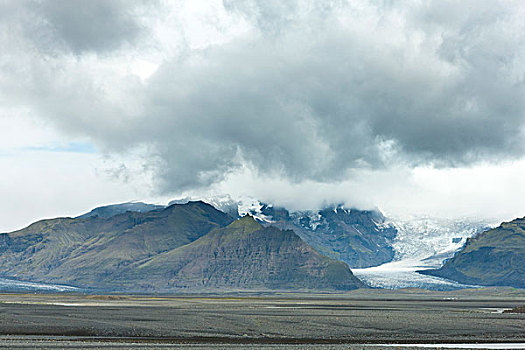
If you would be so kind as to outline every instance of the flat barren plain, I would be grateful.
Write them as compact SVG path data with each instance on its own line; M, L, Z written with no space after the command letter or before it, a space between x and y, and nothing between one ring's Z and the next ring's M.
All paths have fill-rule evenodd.
M271 349L284 348L311 349L368 349L389 348L385 344L393 345L391 349L408 349L413 347L400 344L428 344L497 343L525 343L525 314L503 313L503 310L525 304L525 290L501 288L489 288L441 292L418 290L358 290L342 294L260 293L236 293L216 295L180 295L176 296L53 294L0 294L0 348L215 348Z

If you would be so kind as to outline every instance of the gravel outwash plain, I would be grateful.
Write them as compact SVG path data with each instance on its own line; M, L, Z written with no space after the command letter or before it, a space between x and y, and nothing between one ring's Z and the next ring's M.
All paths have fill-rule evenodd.
M506 288L489 288L485 289L442 292L415 290L388 291L384 290L358 290L340 294L272 294L242 293L223 295L150 296L142 295L0 294L0 348L210 348L273 349L277 348L306 349L375 349L369 344L511 342L525 343L525 314L501 313L505 309L510 309L525 304L525 290Z

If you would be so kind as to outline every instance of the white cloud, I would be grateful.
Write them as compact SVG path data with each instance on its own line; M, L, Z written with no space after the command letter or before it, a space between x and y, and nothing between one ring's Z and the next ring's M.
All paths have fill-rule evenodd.
M515 161L508 161L495 164L488 163L459 168L410 167L398 166L383 170L361 170L348 175L347 179L339 182L325 183L310 181L295 183L278 176L262 177L253 169L245 168L241 171L229 175L225 181L213 187L207 195L214 196L229 194L236 198L251 197L295 210L318 208L328 205L342 203L348 206L363 209L379 208L395 218L409 214L457 219L466 217L487 219L496 222L525 216L525 186L519 186L525 176L525 158ZM198 196L201 194L188 192L187 196Z
M525 23L525 7L521 1L422 1L394 2L296 0L288 2L248 0L170 2L166 1L50 2L24 1L0 4L0 108L2 166L24 173L45 173L38 181L6 171L2 178L11 184L1 195L27 194L27 185L38 193L57 188L52 198L77 194L60 173L68 173L71 180L93 184L90 190L92 201L143 199L147 197L215 192L246 193L294 207L316 206L326 202L344 202L359 207L379 206L388 211L419 211L455 215L514 215L523 209L516 200L522 193L511 186L523 173L525 110ZM93 144L100 154L69 155L34 151L38 149L67 149L70 144ZM115 160L113 181L93 171L101 167L103 156ZM83 5L88 21L68 14ZM61 199L73 208L88 202ZM58 198L52 205L61 209Z

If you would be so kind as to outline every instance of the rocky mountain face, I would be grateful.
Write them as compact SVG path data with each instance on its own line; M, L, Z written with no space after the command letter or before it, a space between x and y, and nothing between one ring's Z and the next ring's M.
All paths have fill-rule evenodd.
M274 207L270 205L262 204L249 210L249 213L254 216L265 225L272 225L284 229L291 229L306 242L323 254L334 259L345 262L352 268L361 268L375 266L391 261L394 257L393 241L397 234L397 230L394 225L388 223L385 217L378 211L364 211L353 209L347 209L337 206L316 211L290 212L284 208Z
M163 209L146 212L127 212L107 218L98 216L75 218L62 218L39 221L22 230L0 235L0 270L3 276L33 281L70 284L86 287L97 287L104 281L109 281L127 266L135 262L173 249L194 241L216 228L225 226L232 222L232 218L209 205L202 202L190 202L184 205L174 205Z
M61 218L39 221L22 230L6 234L0 234L0 270L4 277L36 282L65 284L86 288L135 292L163 292L249 289L254 290L285 290L289 289L342 290L354 289L363 285L351 272L347 265L324 256L317 252L292 231L262 226L250 216L237 220L205 203L198 201L174 205L145 212L125 211L112 216L102 215L89 215L76 218Z
M353 275L347 265L321 255L290 230L281 230L275 227L264 227L249 216L245 216L226 227L217 229L189 244L151 258L132 266L124 276L126 281L131 281L143 290L147 290L153 285L158 290L219 290L226 289L285 290L289 289L298 290L310 289L317 290L347 290L363 287L362 283ZM149 276L146 282L141 276Z
M437 269L420 271L420 273L435 276L442 277L467 284L490 286L509 286L521 288L525 288L525 217L502 224L496 228L481 233L467 240L463 249L446 262L441 268Z

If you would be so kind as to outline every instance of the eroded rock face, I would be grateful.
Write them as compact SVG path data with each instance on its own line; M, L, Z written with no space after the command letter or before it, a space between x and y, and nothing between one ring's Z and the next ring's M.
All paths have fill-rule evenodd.
M149 276L149 282L161 290L184 289L208 289L300 290L304 289L323 290L348 290L363 287L362 283L353 275L347 265L321 255L290 230L281 230L275 227L264 227L247 215L226 227L215 230L195 241L187 245L157 256L142 264L133 267L133 271L139 271L138 275ZM146 283L142 288L147 289Z
M289 213L286 209L263 205L260 211L264 218L268 220L269 224L285 229L292 229L305 241L324 255L346 263L352 268L362 268L376 266L392 261L394 254L392 243L397 233L395 226L388 223L385 217L378 211L364 211L353 209L346 209L338 206L317 211L295 212Z
M8 234L4 233L0 234L0 252L7 250L11 243L11 240Z
M502 224L496 228L481 233L467 240L465 247L439 269L422 271L419 273L442 277L467 284L490 286L507 286L525 288L525 217Z

